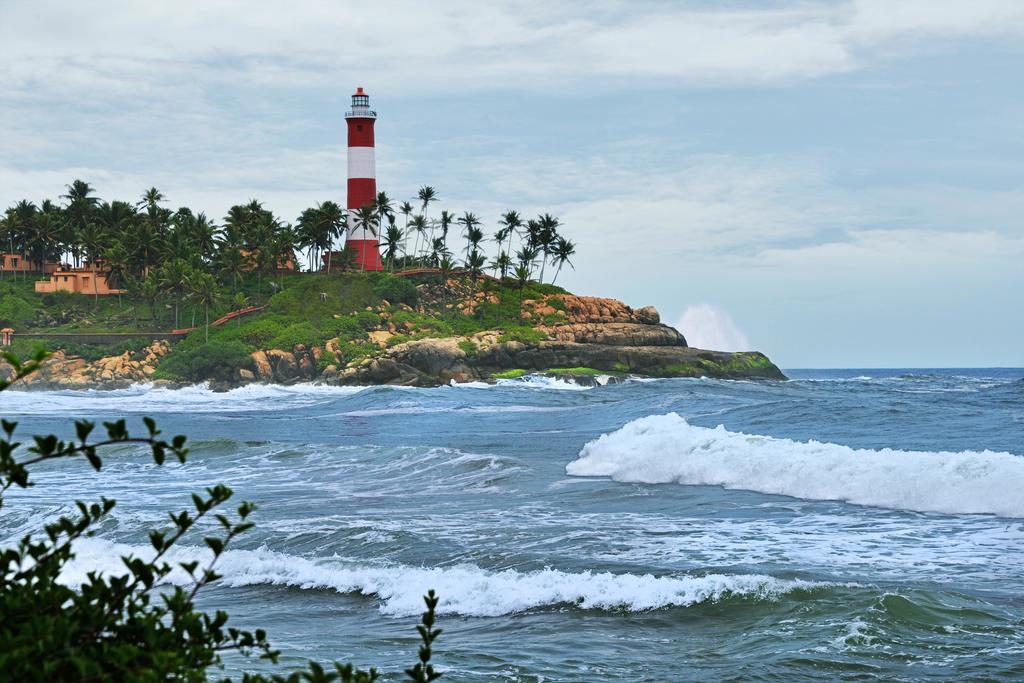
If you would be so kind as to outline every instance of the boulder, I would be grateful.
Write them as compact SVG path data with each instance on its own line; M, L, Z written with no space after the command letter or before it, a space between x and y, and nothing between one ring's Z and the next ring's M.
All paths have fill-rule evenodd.
M638 323L650 325L656 325L660 323L660 314L654 306L645 306L633 312Z
M273 378L279 381L287 381L296 379L299 375L299 368L294 355L290 352L278 349L272 349L265 352L268 361L273 370Z
M268 382L273 380L274 376L273 369L265 352L261 351L257 351L252 353L254 375L260 381Z

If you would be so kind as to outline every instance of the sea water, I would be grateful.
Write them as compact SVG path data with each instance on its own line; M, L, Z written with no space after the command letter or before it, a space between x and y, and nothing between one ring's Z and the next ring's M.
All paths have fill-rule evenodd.
M158 467L138 448L110 450L100 474L81 462L54 462L35 469L36 488L8 493L0 518L0 544L8 544L57 515L73 512L72 499L117 498L118 505L95 537L82 541L63 579L74 586L90 571L123 572L120 555L149 553L146 531L166 524L166 511L190 507L189 493L222 482L258 506L257 527L232 546L218 567L224 578L201 594L202 608L229 610L237 626L267 628L285 667L307 660L348 660L397 672L414 661L417 642L413 627L430 587L441 595L437 663L452 681L753 680L855 679L1014 680L1024 673L1024 371L1016 370L791 371L788 383L693 379L637 381L586 388L544 377L428 389L251 386L220 394L202 388L0 394L0 415L20 420L22 434L56 431L69 437L71 418L125 418L138 429L143 415L153 416L167 434L186 433L194 449L187 463ZM197 537L181 546L173 559L204 559L208 554ZM225 673L268 669L260 662L230 657Z

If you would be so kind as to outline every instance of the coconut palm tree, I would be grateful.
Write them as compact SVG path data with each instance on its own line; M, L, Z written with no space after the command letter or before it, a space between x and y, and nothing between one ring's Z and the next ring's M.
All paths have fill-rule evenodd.
M502 280L507 277L512 265L512 261L507 252L501 251L497 257L491 261L490 266L495 272L496 274L500 274Z
M457 220L458 223L464 226L463 236L467 238L467 244L465 250L467 255L479 245L483 238L484 234L479 228L480 222L474 213L470 212L465 212L462 217Z
M482 273L483 267L486 261L484 255L475 249L473 249L467 256L465 263L468 272L474 285Z
M525 286L529 282L531 274L529 267L523 263L521 263L515 267L514 276L519 290L518 309L518 317L520 324L522 321L522 315L523 293Z
M347 221L347 213L335 202L329 200L318 204L317 209L317 234L320 239L318 251L327 250L327 272L330 273L334 242L344 234Z
M155 327L158 324L156 304L161 292L160 280L157 272L154 271L144 278L139 285L139 293L149 306L151 313L151 317Z
M101 226L94 222L89 222L80 233L79 239L88 261L92 266L94 273L92 277L94 288L95 301L98 305L98 287L97 276L100 271L100 263L107 241L107 237L105 232Z
M190 293L193 300L203 306L204 312L204 340L209 341L209 307L217 301L220 295L220 292L214 277L210 274L203 272L193 273L189 280Z
M404 231L400 228L392 221L389 225L382 240L381 245L384 250L384 256L389 265L389 269L393 272L395 259L399 255L404 237Z
M160 203L166 200L166 196L154 186L144 192L140 200L136 205L139 209L145 208L147 211L152 212L159 208Z
M376 208L372 205L366 205L357 210L354 221L355 226L370 232L376 238L378 234L379 219ZM365 271L365 254L360 254L360 270Z
M407 242L409 234L409 228L410 218L414 210L413 205L408 201L403 201L399 207L399 212L404 215L405 221L403 229L405 238L402 247L402 251L407 254Z
M511 253L512 243L512 237L518 233L522 226L522 220L519 213L513 210L509 210L504 213L498 223L504 227L496 233L496 240L499 233L504 235L509 241L507 252ZM499 240L499 248L502 246Z
M192 271L184 259L174 259L164 265L160 272L159 279L160 288L170 294L174 299L174 311L175 329L179 328L179 316L180 302L183 295L188 289L189 281Z
M118 289L118 304L121 304L121 290L124 284L130 276L130 257L127 250L120 241L113 240L106 252L104 263L107 280L110 285Z
M559 236L557 230L560 224L559 220L549 214L546 213L537 218L538 231L537 232L537 243L543 255L539 280L543 283L544 277L545 267L551 252Z
M425 217L423 214L419 214L414 216L410 224L411 228L416 231L416 240L414 245L413 258L415 262L418 257L420 239L425 235L428 225Z
M374 206L377 213L377 225L382 227L385 223L385 219L394 220L395 212L393 205L393 200L384 192L382 191L377 193L376 197L374 201Z
M93 215L100 200L92 194L96 191L86 182L77 179L65 187L68 192L60 197L67 200L65 208L66 223L65 242L70 245L72 258L76 267L80 264L81 252L75 234L84 229L87 224L93 220Z
M444 300L447 301L448 287L448 283L456 264L447 254L443 254L440 259L438 265L439 276L441 280L443 296Z
M240 292L236 292L232 300L232 305L236 311L243 309L250 303L244 293ZM236 328L240 326L241 316L235 316L236 324Z
M418 191L417 196L421 204L421 213L425 216L427 216L427 210L430 203L438 201L439 198L435 190L432 186L423 186Z
M576 246L572 241L562 237L558 237L552 252L553 256L553 263L558 265L556 271L551 283L553 285L556 281L561 270L564 265L568 265L574 269L574 266L570 259L575 254Z
M526 268L529 275L532 277L532 273L539 251L536 247L525 245L516 252L517 270L519 265Z
M451 257L451 253L448 249L443 237L438 237L433 239L428 263L434 267L438 267L439 262L443 256Z

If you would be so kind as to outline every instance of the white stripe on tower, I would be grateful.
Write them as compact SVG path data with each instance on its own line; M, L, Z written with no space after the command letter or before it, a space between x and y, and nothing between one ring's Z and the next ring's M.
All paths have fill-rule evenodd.
M375 151L374 147L349 147L348 152L348 178L375 179Z

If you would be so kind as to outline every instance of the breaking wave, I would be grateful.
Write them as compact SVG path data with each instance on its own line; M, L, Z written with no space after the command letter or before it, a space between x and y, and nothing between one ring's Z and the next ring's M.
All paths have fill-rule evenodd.
M253 384L221 392L213 391L204 384L174 389L146 384L138 384L125 389L107 390L9 391L4 394L4 411L13 414L40 414L44 415L86 412L138 413L145 412L181 413L210 412L214 413L271 410L280 410L283 402L286 406L309 405L360 392L370 387L347 387L310 384L283 385L265 384Z
M912 511L963 514L985 513L1008 517L1024 517L1024 458L1009 453L988 451L928 452L859 449L813 441L806 442L726 431L721 425L714 429L690 425L676 413L641 418L586 444L577 459L566 466L569 475L609 477L617 481L659 484L713 485L813 500L839 500L855 504Z
M438 612L470 616L493 617L541 608L571 605L583 609L642 611L671 607L683 607L735 597L759 600L774 600L787 593L823 589L835 584L753 575L662 576L583 571L575 573L549 569L522 572L513 570L491 571L467 564L441 568L360 564L337 559L314 560L264 549L226 551L216 567L223 576L218 585L231 587L278 585L308 590L333 590L339 593L376 596L382 614L411 617L422 612L422 596L433 587L441 597ZM153 550L94 538L81 541L76 547L77 556L61 576L64 582L75 587L85 581L87 572L98 571L107 575L125 573L119 557L128 553L147 558ZM170 561L208 560L209 551L184 547L175 552ZM179 570L171 574L170 581L183 584L189 579Z

